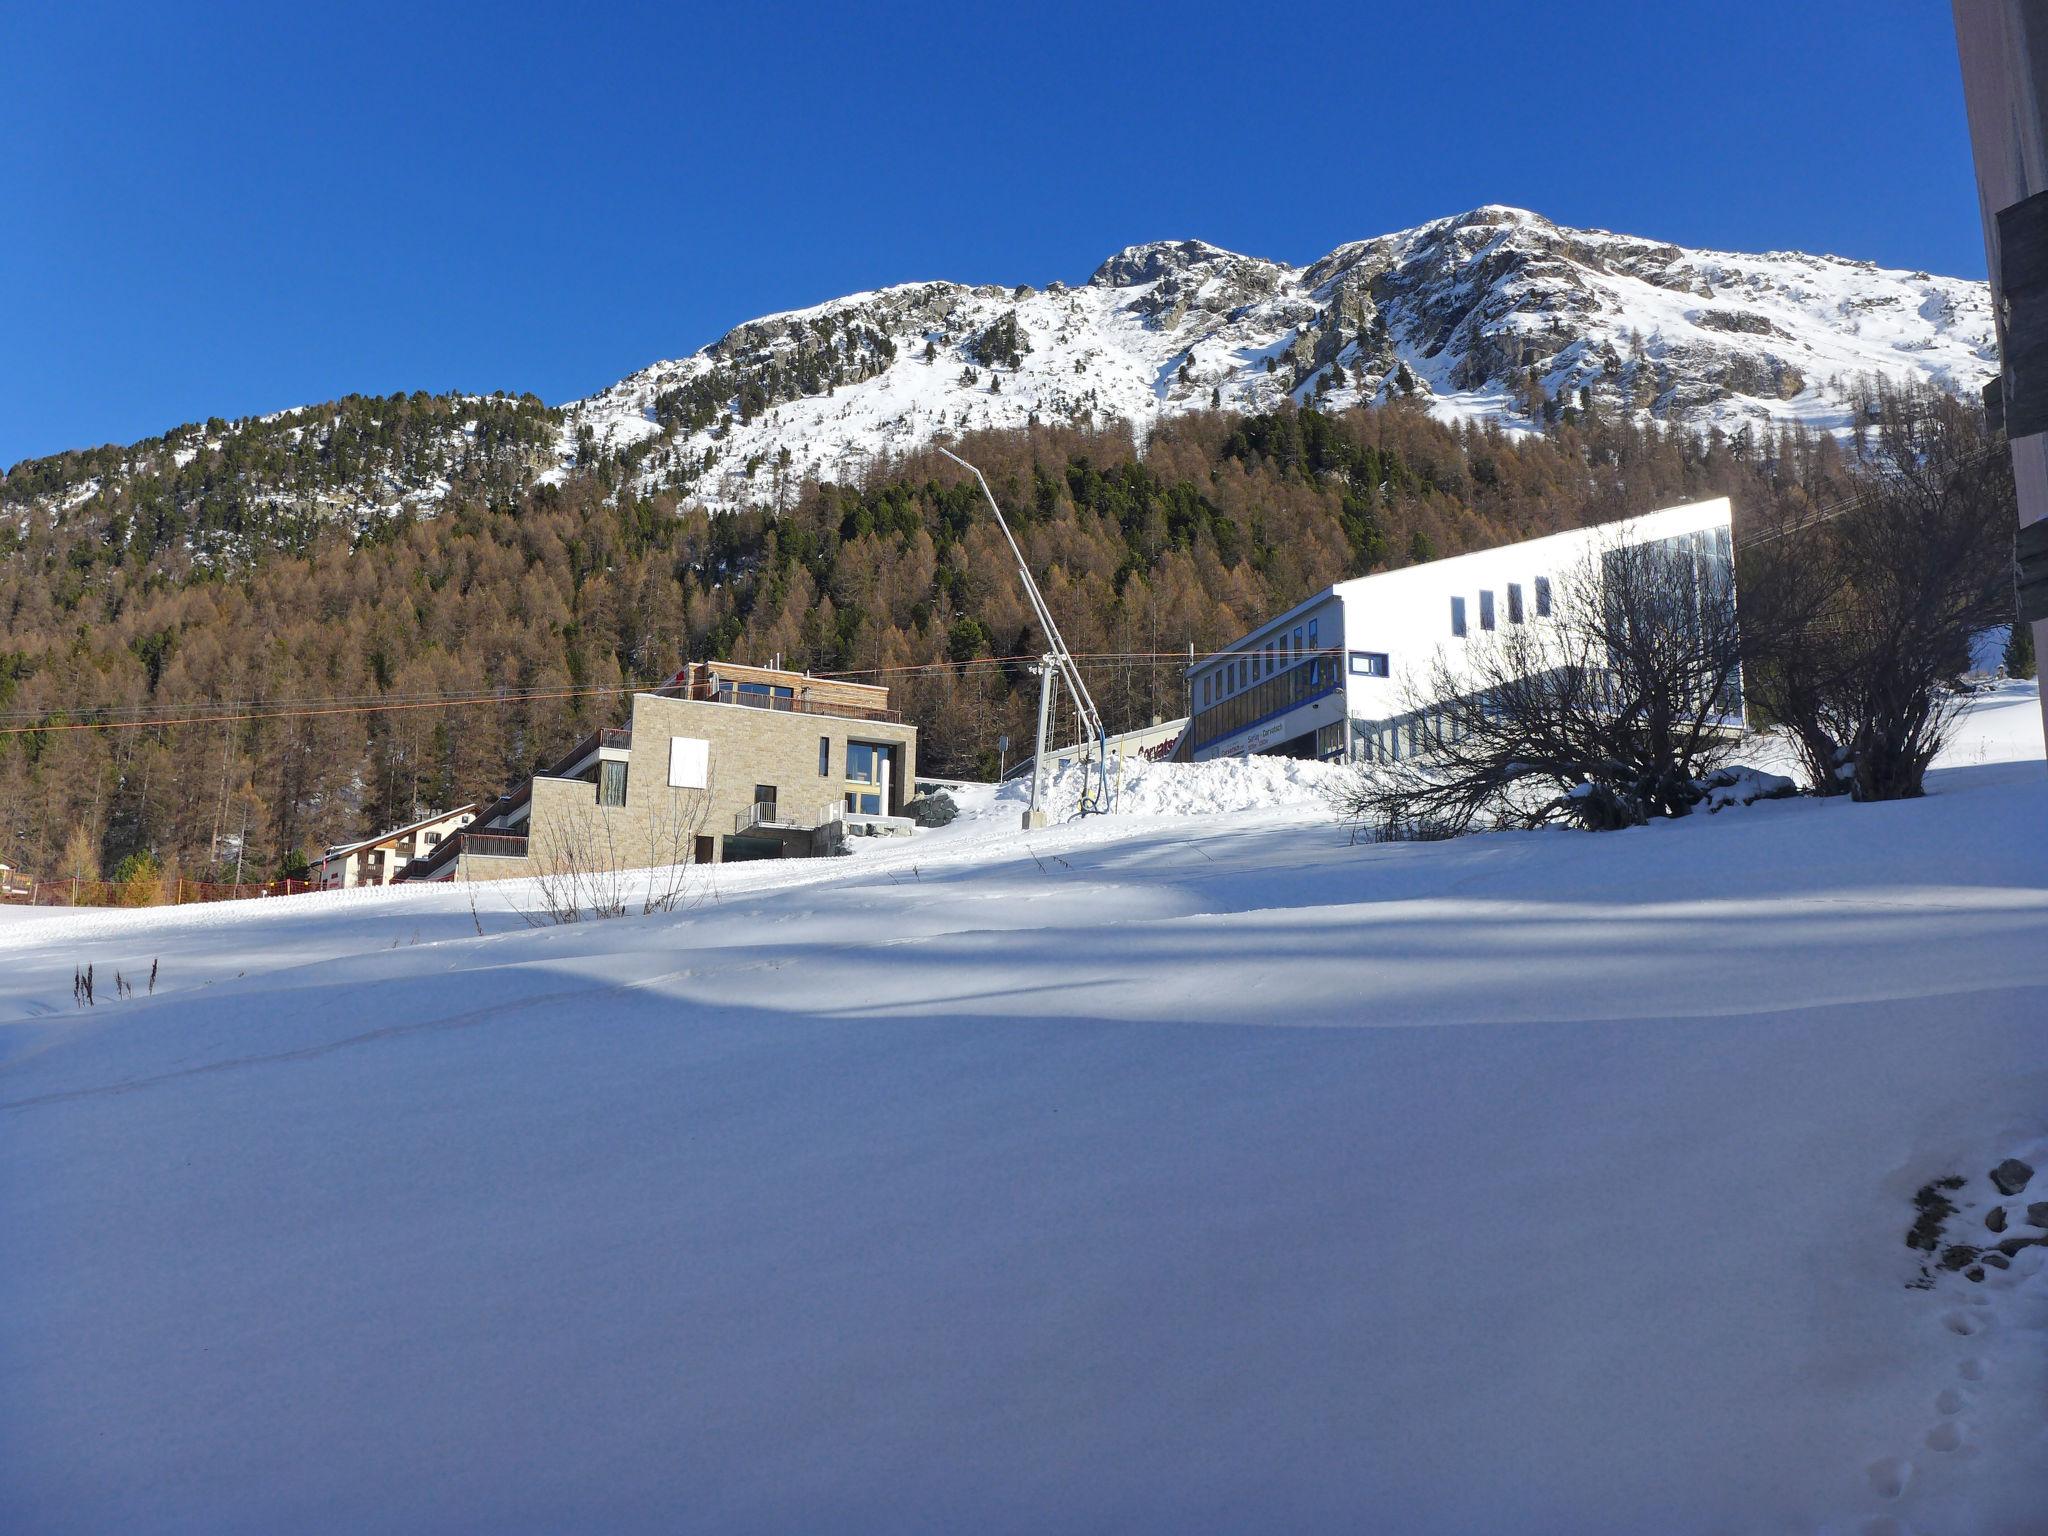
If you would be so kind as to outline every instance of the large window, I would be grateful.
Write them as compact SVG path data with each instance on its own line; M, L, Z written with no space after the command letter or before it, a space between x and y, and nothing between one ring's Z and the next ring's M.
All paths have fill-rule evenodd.
M606 760L599 764L598 793L598 804L606 806L622 806L626 805L627 773L628 763Z
M889 755L888 748L876 744L850 741L847 746L847 766L846 779L850 787L844 798L847 810L856 814L879 815L885 813L884 784Z
M1490 631L1496 628L1494 593L1489 589L1482 589L1479 594L1479 604L1480 626L1483 630Z
M1358 651L1349 652L1349 671L1352 676L1385 678L1390 674L1390 662L1387 654Z
M1507 598L1508 619L1511 624L1521 624L1524 620L1523 587L1518 583L1509 583L1506 588Z
M1451 632L1454 637L1462 638L1467 636L1468 630L1465 598L1461 595L1454 595L1450 597L1451 617Z
M1200 712L1191 723L1192 745L1196 748L1243 729L1268 715L1274 714L1335 688L1340 681L1335 658L1312 657L1288 668L1272 679L1265 680Z
M1537 576L1534 581L1536 610L1538 617L1549 617L1552 610L1551 582L1547 576Z
M821 736L819 741L818 758L818 773L820 777L830 777L830 738Z

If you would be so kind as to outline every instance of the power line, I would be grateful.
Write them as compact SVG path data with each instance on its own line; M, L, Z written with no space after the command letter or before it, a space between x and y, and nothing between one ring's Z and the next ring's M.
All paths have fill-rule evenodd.
M127 730L345 716L623 696L658 689L670 679L557 689L502 689L455 691L441 694L376 698L360 695L262 705L254 701L211 701L153 706L86 707L37 711L15 710L0 716L15 723L0 726L0 737L62 731ZM871 676L986 670L1037 662L1036 656L1014 655L807 673L821 680L851 680ZM1140 662L1187 662L1185 651L1089 653L1073 657L1078 664L1101 667ZM96 716L90 719L50 720L48 715L62 711Z

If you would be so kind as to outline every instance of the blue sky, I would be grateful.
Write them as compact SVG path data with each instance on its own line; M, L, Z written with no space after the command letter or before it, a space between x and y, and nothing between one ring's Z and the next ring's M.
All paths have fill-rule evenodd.
M1300 263L1342 243L1493 201L1523 205L1562 221L1729 249L1803 248L1981 278L1983 259L1949 7L1932 3L1372 4L1274 11L1260 6L525 6L50 6L6 20L8 83L0 107L0 462L362 391L519 388L556 403L703 344L743 319L898 280L1076 281L1125 243L1188 236Z

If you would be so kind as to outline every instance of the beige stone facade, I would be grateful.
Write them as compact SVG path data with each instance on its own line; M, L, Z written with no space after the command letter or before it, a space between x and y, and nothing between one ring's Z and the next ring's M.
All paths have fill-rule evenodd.
M887 717L887 690L762 669L698 663L662 690L634 695L628 729L598 732L551 769L497 802L452 850L408 869L406 878L487 880L557 872L568 865L620 869L828 852L849 831L893 827L916 782L916 730Z

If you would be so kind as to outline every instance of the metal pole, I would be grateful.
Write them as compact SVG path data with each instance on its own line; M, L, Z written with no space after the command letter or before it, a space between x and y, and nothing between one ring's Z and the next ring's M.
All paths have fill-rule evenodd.
M1051 700L1056 673L1053 656L1043 656L1036 670L1040 678L1040 694L1037 718L1036 749L1033 763L1029 807L1023 816L1023 827L1027 830L1044 826L1047 818L1041 806Z
M1023 587L1050 645L1048 657L1073 695L1080 720L1080 739L1084 743L1092 736L1096 742L1100 792L1095 809L1111 809L1108 764L1108 733L1099 711L1082 678L1012 532L980 469L942 446L937 451L973 474L991 511L1012 552Z

